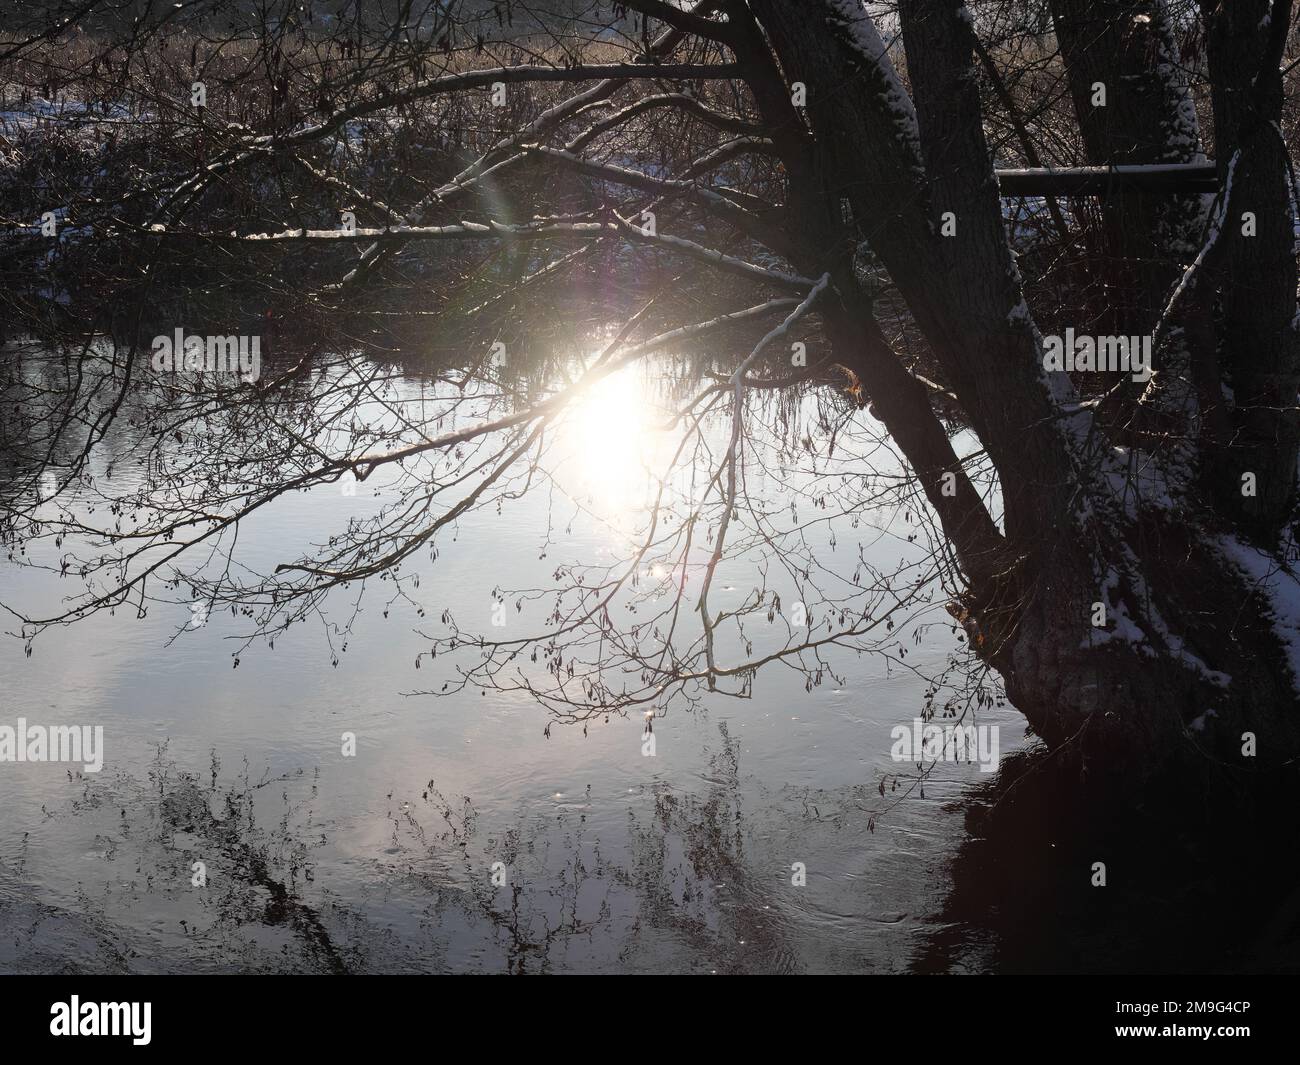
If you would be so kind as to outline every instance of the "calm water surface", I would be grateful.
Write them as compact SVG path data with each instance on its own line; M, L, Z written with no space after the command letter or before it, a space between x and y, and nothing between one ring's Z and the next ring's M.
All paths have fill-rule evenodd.
M424 620L400 602L384 617L382 595L369 595L336 668L323 635L307 626L244 653L232 669L232 634L245 631L226 613L186 632L183 612L121 610L42 635L29 659L18 639L0 641L4 721L104 725L107 763L97 776L59 765L0 764L0 969L7 971L461 971L892 972L930 966L936 934L950 944L941 968L982 969L994 937L988 929L952 926L942 915L954 853L968 838L958 803L984 775L974 766L940 766L922 787L879 796L879 781L908 767L890 761L890 729L917 716L925 682L875 656L831 657L840 679L806 690L804 676L779 667L760 674L752 700L707 699L696 712L671 711L655 723L656 757L642 756L639 718L551 728L534 702L476 691L445 698L405 694L437 687L446 671L413 664L428 642L413 630L444 610L486 623L492 588L544 583L559 560L597 560L626 546L618 518L638 491L640 460L663 441L623 441L646 384L626 374L605 388L568 423L549 472L614 520L578 522L539 558L553 503L543 492L464 520L419 571ZM286 497L240 532L239 560L266 569L382 502L383 484L346 497L336 485ZM0 566L0 601L35 608L76 590L41 572ZM935 625L907 661L938 669L957 644L946 625ZM1000 725L1003 757L1025 743L1023 720L1010 708L983 712L979 722ZM864 538L873 561L891 566L913 549L902 533ZM739 562L717 579L719 606L753 584ZM847 525L831 522L821 533L840 537L829 566L854 563ZM339 737L349 730L359 738L356 757L342 756ZM193 862L207 864L207 887L191 886ZM509 868L506 888L490 883L495 861ZM792 863L806 864L807 886L792 886Z

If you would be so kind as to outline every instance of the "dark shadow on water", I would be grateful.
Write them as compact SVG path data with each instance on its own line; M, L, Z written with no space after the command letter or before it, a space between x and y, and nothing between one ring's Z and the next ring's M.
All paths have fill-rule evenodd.
M914 972L988 971L1006 973L1300 973L1300 831L1294 811L1295 781L1276 783L1234 803L1160 790L1142 803L1104 804L1052 770L1051 759L1038 749L1006 759L996 781L976 788L963 804L968 837L951 864L951 888L912 967ZM1105 864L1105 886L1094 886L1094 862Z

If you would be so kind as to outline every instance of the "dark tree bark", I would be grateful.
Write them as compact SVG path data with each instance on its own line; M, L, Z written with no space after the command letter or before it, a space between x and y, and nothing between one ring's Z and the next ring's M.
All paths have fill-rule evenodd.
M1281 143L1268 119L1228 138L1234 153L1250 131L1247 195L1270 215L1270 235L1254 238L1262 261L1248 267L1245 251L1215 278L1224 309L1219 335L1260 347L1248 368L1234 361L1232 382L1250 382L1232 422L1232 436L1211 456L1157 441L1148 453L1117 454L1102 423L1082 407L1064 374L1044 372L1040 339L1011 254L982 123L971 22L959 0L902 0L900 13L912 92L906 92L864 7L848 0L793 6L769 0L750 4L778 56L785 79L808 85L812 185L833 203L848 199L860 228L898 286L954 392L997 467L1003 492L1005 541L995 551L999 564L972 569L967 624L1037 732L1070 757L1115 777L1149 772L1169 759L1241 767L1243 733L1253 731L1279 764L1300 748L1300 718L1285 635L1292 576L1278 576L1277 518L1288 511L1297 451L1289 414L1295 399L1288 324L1295 313L1294 260L1281 234L1291 231ZM1139 57L1171 47L1167 25L1125 22L1121 32L1104 21L1097 39L1077 19L1068 33L1073 79L1113 79L1106 122L1083 109L1085 140L1097 162L1189 162L1200 148L1168 69L1143 67ZM1194 256L1185 240L1196 210L1186 202L1162 209L1123 195L1108 201L1123 255L1139 265L1126 283L1137 296L1117 302L1113 323L1153 327L1181 264ZM1273 484L1255 500L1203 492L1194 470L1227 456L1230 470L1249 463ZM1243 512L1268 510L1273 526L1252 526L1267 552L1255 555L1236 535ZM919 470L933 470L933 450L919 457L901 424L885 420ZM889 391L888 374L855 354L869 392ZM1260 71L1261 42L1237 44L1235 68ZM942 237L939 219L948 210L956 217L956 235ZM1108 621L1098 629L1090 621L1095 603L1104 605ZM1242 435L1277 450L1270 463ZM1261 567L1285 584L1281 590L1260 579ZM899 416L910 422L922 414L900 404ZM1259 26L1260 11L1231 24ZM964 529L944 523L961 548ZM1081 5L1061 3L1059 11L1077 16ZM1078 332L1107 331L1082 320ZM837 274L841 295L856 298Z
M1065 64L1071 96L1088 162L1094 165L1192 163L1203 159L1195 110L1180 70L1180 58L1165 4L1136 0L1052 0L1053 24ZM1106 240L1100 268L1105 293L1096 332L1119 335L1150 334L1181 266L1196 253L1205 213L1200 197L1155 197L1117 188L1101 198Z
M1288 156L1280 125L1283 91L1279 66L1291 16L1291 0L1247 0L1231 4L1203 3L1215 120L1216 150L1226 193L1223 249L1211 284L1204 287L1204 301L1217 300L1219 401L1225 409L1207 422L1205 477L1220 507L1250 536L1265 546L1274 542L1283 523L1291 518L1295 500L1300 414L1296 406L1300 367L1295 318L1297 278ZM1242 495L1242 477L1254 474L1258 493Z

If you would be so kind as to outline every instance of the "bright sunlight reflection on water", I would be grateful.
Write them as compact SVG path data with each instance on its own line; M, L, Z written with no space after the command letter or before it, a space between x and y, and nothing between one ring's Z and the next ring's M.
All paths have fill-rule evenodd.
M557 477L580 502L587 504L600 517L627 531L652 498L657 486L656 478L666 469L680 433L664 429L670 413L654 404L654 397L639 367L632 366L599 380L570 406L563 424L564 450L568 459Z

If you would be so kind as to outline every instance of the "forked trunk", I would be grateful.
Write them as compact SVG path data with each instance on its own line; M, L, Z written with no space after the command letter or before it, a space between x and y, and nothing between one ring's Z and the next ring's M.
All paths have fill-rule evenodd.
M1005 511L998 533L930 490L938 448L920 445L927 428L901 424L918 417L914 393L895 371L882 372L878 328L831 328L838 358L857 370L882 417L916 467L967 572L970 592L956 609L981 654L1000 670L1011 698L1058 756L1097 776L1132 783L1169 764L1204 772L1250 773L1286 764L1300 755L1300 714L1295 673L1300 657L1300 586L1285 564L1296 469L1295 270L1283 151L1275 122L1281 95L1267 77L1243 115L1219 118L1218 139L1237 159L1239 189L1218 204L1216 248L1206 277L1192 276L1157 333L1171 357L1138 406L1136 389L1121 421L1082 405L1066 374L1045 369L1043 340L1027 304L1004 226L983 127L971 20L959 0L903 0L900 7L909 91L864 7L855 0L820 0L804 6L753 0L754 10L789 80L807 85L811 148L805 164L826 200L851 203L859 231L886 266L998 472ZM1183 218L1118 201L1106 206L1114 218L1142 228L1124 237L1138 252L1169 251L1159 268L1142 267L1137 298L1112 317L1156 331L1152 293L1178 281L1194 255L1176 246L1203 205L1185 202ZM1162 92L1120 105L1110 126L1081 118L1090 147L1133 141L1142 120L1164 145L1130 145L1135 158L1181 159L1197 148L1182 96L1148 77ZM1241 20L1209 15L1212 47L1269 66L1267 22L1255 16L1253 51L1236 38L1249 33ZM1075 80L1092 76L1093 61L1073 24L1065 35ZM1137 44L1108 63L1122 95ZM1133 422L1175 430L1131 447ZM1133 29L1167 48L1168 27L1143 20ZM869 302L859 291L845 316L870 319ZM1269 485L1249 494L1238 475L1248 470ZM1251 238L1242 237L1238 215L1257 208ZM1206 372L1227 386L1204 403ZM1245 310L1258 286L1266 293L1261 307ZM957 496L970 497L964 475L956 470ZM1127 19L1138 5L1108 5ZM1230 85L1215 100L1241 96Z

